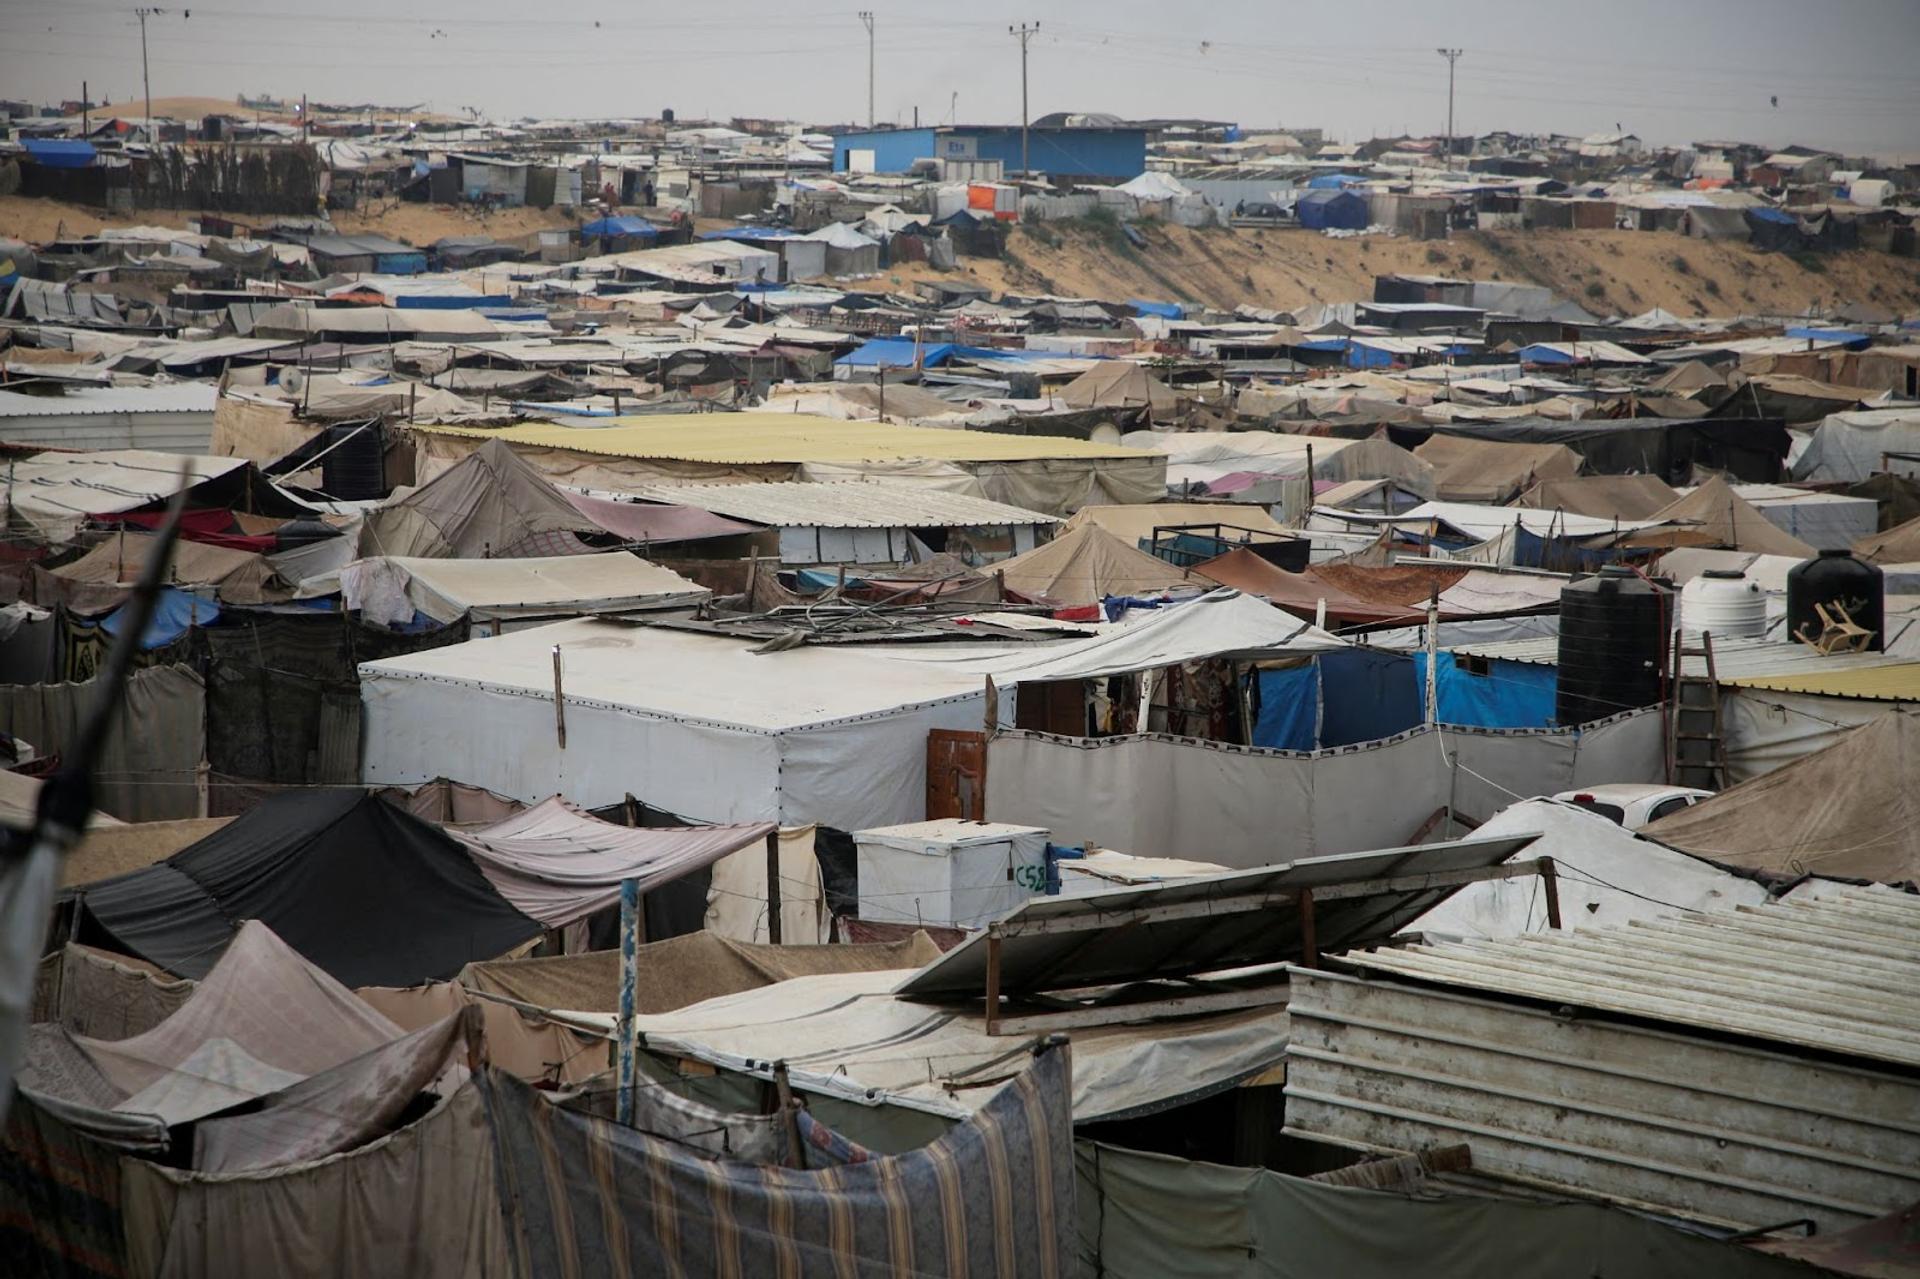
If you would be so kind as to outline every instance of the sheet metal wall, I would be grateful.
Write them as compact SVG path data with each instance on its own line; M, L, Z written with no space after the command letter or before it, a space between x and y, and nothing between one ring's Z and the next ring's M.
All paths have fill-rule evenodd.
M1920 1190L1920 1083L1910 1078L1629 1025L1468 998L1457 993L1295 969L1292 975L1286 1106L1288 1132L1399 1153L1464 1141L1472 1145L1474 1169L1656 1207L1687 1217L1751 1227L1811 1216L1826 1232L1905 1207Z

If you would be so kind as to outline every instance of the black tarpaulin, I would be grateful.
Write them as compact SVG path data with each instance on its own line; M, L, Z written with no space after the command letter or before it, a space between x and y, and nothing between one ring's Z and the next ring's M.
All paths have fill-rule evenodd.
M495 958L541 933L541 925L513 908L495 892L459 844L436 827L363 792L318 790L279 794L163 863L79 891L80 937L140 956L179 975L200 978L210 970L240 921L257 918L313 963L347 986L408 986L453 976L468 962Z
M1521 418L1486 423L1390 424L1387 437L1395 444L1412 450L1437 433L1505 443L1559 443L1581 455L1590 473L1611 475L1641 473L1659 476L1671 484L1689 484L1694 467L1727 473L1736 482L1777 483L1792 436L1779 419L1720 417L1709 419L1671 419L1640 417L1620 419L1585 418L1575 421L1539 418Z

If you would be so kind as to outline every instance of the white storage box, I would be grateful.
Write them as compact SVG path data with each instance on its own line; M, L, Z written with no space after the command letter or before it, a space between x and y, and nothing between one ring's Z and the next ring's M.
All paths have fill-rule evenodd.
M1036 828L948 819L899 825L855 832L859 888L859 915L862 920L972 928L981 927L1032 896L1045 893L1045 849L1050 832Z

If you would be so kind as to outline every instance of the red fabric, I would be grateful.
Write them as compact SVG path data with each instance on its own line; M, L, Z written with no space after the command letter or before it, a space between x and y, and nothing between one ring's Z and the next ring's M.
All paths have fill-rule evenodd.
M271 553L279 548L276 535L250 535L234 531L236 526L231 510L197 510L182 512L181 535L186 539L225 548L258 553ZM156 531L165 520L165 512L141 512L90 516L94 522L110 527L129 527Z

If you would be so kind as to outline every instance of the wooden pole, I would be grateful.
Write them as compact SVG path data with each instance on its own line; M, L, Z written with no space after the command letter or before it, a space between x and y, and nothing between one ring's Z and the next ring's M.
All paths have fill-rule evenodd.
M620 921L621 972L616 1053L617 1079L616 1119L623 1125L632 1126L634 1113L635 1049L633 1034L637 980L637 956L640 896L636 879L621 880Z
M792 1095L787 1064L784 1059L774 1062L773 1077L777 1101L788 1143L786 1166L798 1168L806 1168L806 1155L797 1119L797 1106Z
M552 648L553 674L553 686L557 741L559 749L564 750L566 746L566 728L564 716L564 702L561 646L555 644Z
M996 926L988 925L985 984L985 1030L987 1035L992 1036L998 1033L1001 974L1001 938Z
M783 939L781 914L782 900L780 885L780 840L779 831L777 827L766 836L766 861L768 928L769 941L773 944L781 944Z
M1538 861L1538 872L1543 885L1548 924L1550 928L1556 931L1562 929L1562 919L1557 884L1557 870L1552 858L1542 856Z
M1320 956L1317 943L1317 934L1314 901L1311 889L1305 887L1299 891L1297 902L1301 935L1302 965L1317 969L1320 965Z

